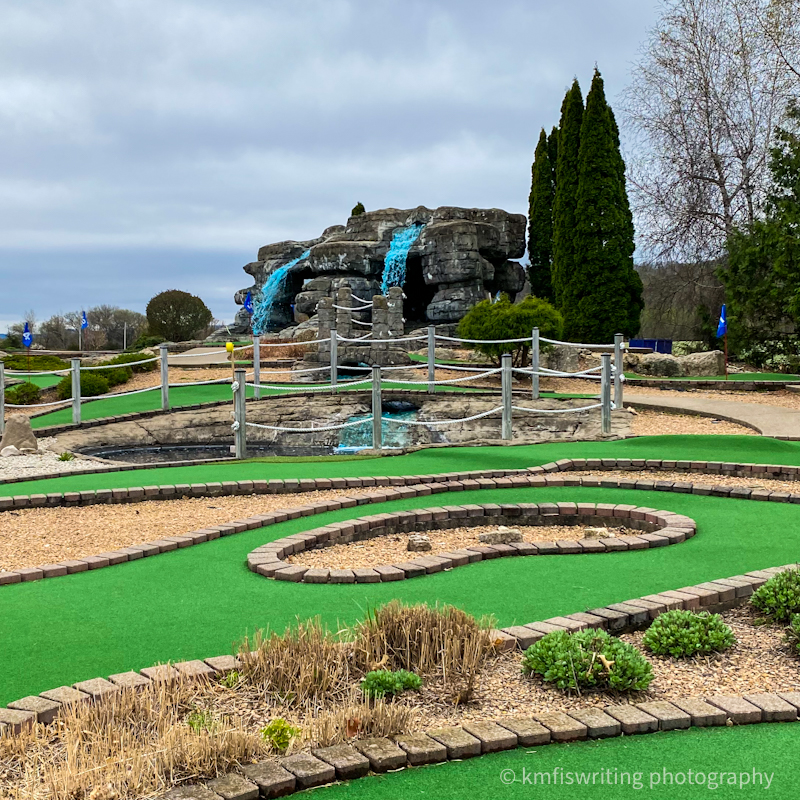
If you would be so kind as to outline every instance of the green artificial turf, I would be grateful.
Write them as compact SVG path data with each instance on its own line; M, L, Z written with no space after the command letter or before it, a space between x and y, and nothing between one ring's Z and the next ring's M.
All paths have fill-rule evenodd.
M699 534L687 542L666 548L610 554L497 559L418 579L395 583L343 585L310 585L271 581L246 570L246 554L259 545L296 532L369 513L438 505L457 500L452 497L410 498L303 518L118 566L55 579L0 587L0 704L59 685L147 666L159 661L201 658L230 652L235 641L258 628L282 629L296 619L320 615L329 626L355 622L371 607L397 597L409 602L447 602L478 616L492 613L500 626L524 623L796 560L800 547L800 506L671 493L577 487L548 487L522 490L492 490L458 493L457 503L573 501L632 503L688 514L697 521ZM253 499L253 512L258 513L258 498Z
M507 800L538 797L571 800L616 800L640 797L664 797L687 800L709 797L725 799L758 796L789 798L800 792L800 774L795 763L800 734L798 723L713 728L693 728L689 730L529 748L520 748L479 758L405 770L392 774L376 776L315 790L314 797L324 800L374 800L381 798L461 800L479 793L486 797Z
M5 489L0 483L0 495L9 494L15 495L152 485L262 479L378 476L441 473L470 470L520 469L564 458L633 458L722 461L800 465L800 443L752 436L688 435L670 435L633 438L607 442L556 442L531 445L430 448L404 455L388 456L349 463L337 458L271 459L268 463L263 461L230 462L184 467L155 467L151 469L69 476L11 484Z

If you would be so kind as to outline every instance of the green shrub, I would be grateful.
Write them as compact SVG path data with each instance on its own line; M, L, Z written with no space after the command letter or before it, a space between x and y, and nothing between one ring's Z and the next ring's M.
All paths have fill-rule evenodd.
M75 460L75 455L68 451L64 451L58 456L58 461L63 462L67 462Z
M356 216L364 214L366 210L362 202L358 201L351 211L351 216Z
M270 721L268 725L259 731L263 740L269 742L276 751L282 753L287 750L293 739L299 736L301 732L299 728L293 726L283 718L278 717Z
M48 355L35 355L29 356L23 352L5 357L4 362L6 370L29 371L42 371L59 370L69 368L69 363L57 357Z
M361 689L365 696L372 699L386 697L391 697L410 689L418 690L422 682L420 677L412 672L403 669L395 671L389 670L379 670L368 672L361 683Z
M800 614L795 614L792 617L786 631L786 640L799 655L800 653Z
M522 661L522 673L541 675L546 682L555 684L560 689L594 688L621 691L645 690L653 679L651 665L636 648L615 638L600 630L588 629L574 633L563 631L549 633L525 651Z
M81 392L81 397L91 397L101 395L107 393L109 388L109 384L106 378L98 372L82 372L80 380ZM57 384L56 389L58 399L63 400L70 399L72 395L71 375L67 375Z
M724 623L719 615L706 612L697 613L687 610L671 610L658 616L644 635L643 643L646 648L657 655L669 655L675 658L681 658L721 651L728 649L736 642L735 637L730 627Z
M34 384L28 382L13 386L7 390L5 394L6 402L12 405L32 405L39 402L40 392L40 388Z
M800 613L800 569L794 568L776 574L751 595L751 604L771 620L777 622L788 622L793 615Z
M126 352L101 363L113 365L124 365L152 358L153 356L147 353L139 352ZM152 371L158 368L158 361L149 361L148 363L137 365L129 368L135 373L142 373Z
M228 673L220 678L219 683L223 686L230 689L235 688L239 683L241 679L240 673L234 670Z
M531 337L533 328L538 327L542 337L560 339L563 323L560 313L547 301L531 296L516 304L511 303L507 295L503 295L495 302L488 300L482 301L469 310L459 323L457 330L458 338L482 340L509 339ZM470 346L499 363L501 355L512 352L514 365L521 366L527 363L531 343L522 342L514 345L502 344L478 344Z
M211 731L214 726L214 721L213 716L210 710L202 710L194 708L187 716L186 721L187 725L191 728L194 733L199 734L203 731Z
M143 334L136 339L129 349L129 351L139 351L146 348L150 348L159 345L167 340L162 336L147 334Z

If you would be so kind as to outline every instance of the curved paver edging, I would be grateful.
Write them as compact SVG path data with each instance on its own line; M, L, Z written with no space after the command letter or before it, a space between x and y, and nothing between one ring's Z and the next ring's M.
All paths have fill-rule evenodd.
M67 575L126 562L295 518L360 505L446 492L485 489L555 486L577 486L667 491L775 502L800 503L800 494L729 486L708 486L686 482L594 478L568 475L571 470L665 470L800 480L800 467L778 465L633 459L564 459L540 466L519 470L496 470L409 476L315 479L268 480L155 486L0 498L0 512L14 508L41 507L64 507L105 503L125 503L195 497L288 493L337 489L383 487L381 491L365 493L354 498L323 502L207 527L181 536L174 536L89 557L0 573L0 586Z
M408 767L466 758L519 747L700 727L796 721L800 710L800 691L697 697L591 707L563 712L549 712L477 722L385 738L360 739L254 764L203 783L176 787L162 796L162 800L224 800L254 796L274 797L325 784ZM532 636L534 641L555 630L607 629L614 632L644 627L669 608L721 610L743 604L756 588L778 572L797 566L786 565L653 595L566 616L493 632L498 650L530 646L525 637ZM18 700L0 711L0 732L16 733L37 722L46 724L56 719L64 706L78 702L101 702L122 688L139 688L157 682L204 677L213 679L242 665L235 656L224 656L165 665L79 682Z
M272 579L308 583L371 583L395 581L428 575L484 560L512 556L581 554L646 549L680 543L696 534L696 522L689 517L671 512L625 505L582 503L524 503L450 506L378 514L329 525L279 539L254 549L247 557L247 566L251 571ZM408 561L367 568L344 569L308 568L283 560L286 556L310 550L401 533L486 525L601 525L612 522L642 531L641 535L486 545L478 545L434 555L423 555Z

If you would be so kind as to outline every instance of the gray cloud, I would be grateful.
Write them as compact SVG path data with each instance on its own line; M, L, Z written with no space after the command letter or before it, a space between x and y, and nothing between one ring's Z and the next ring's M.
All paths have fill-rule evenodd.
M328 225L342 222L358 199L369 208L451 204L525 210L532 153L540 127L556 124L563 92L576 75L586 90L595 62L603 72L611 99L625 86L629 64L656 15L656 0L575 0L484 3L477 0L308 0L301 2L258 0L27 0L26 4L0 0L0 153L0 329L33 306L41 319L56 311L107 302L140 309L155 292L176 286L202 295L218 317L230 319L235 310L229 294L247 281L239 268L270 240L312 238Z

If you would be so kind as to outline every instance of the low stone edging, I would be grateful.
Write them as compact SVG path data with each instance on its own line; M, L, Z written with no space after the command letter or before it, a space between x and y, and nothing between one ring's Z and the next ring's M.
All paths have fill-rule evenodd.
M771 391L783 389L789 386L799 384L800 380L759 381L715 380L699 378L695 379L675 379L651 377L647 378L627 378L627 386L642 386L670 390L681 388L703 389L737 391Z
M647 549L680 543L696 534L696 523L691 518L671 512L629 505L582 503L524 503L451 506L385 513L332 524L282 538L256 548L247 557L248 569L263 576L278 580L309 583L372 583L402 580L432 574L484 560L512 556L583 554ZM422 555L407 561L368 568L340 569L307 568L283 560L286 556L309 550L394 534L491 524L516 525L601 525L610 521L640 530L642 534L596 539L563 540L471 546L436 555Z
M341 780L350 780L376 773L530 746L701 727L796 721L800 710L800 691L684 698L631 704L624 703L560 712L476 722L385 738L371 738L320 748L242 767L240 773L230 773L199 784L176 787L162 796L162 800L254 800L258 797L275 797ZM493 632L497 649L525 648L551 631L601 628L616 632L645 626L670 607L720 611L744 603L753 591L776 573L797 565L785 565L631 600L584 612ZM237 657L230 655L158 666L85 681L23 698L0 710L0 733L18 733L27 725L52 722L64 706L79 702L101 702L121 688L140 688L155 682L197 678L214 678L240 667Z

